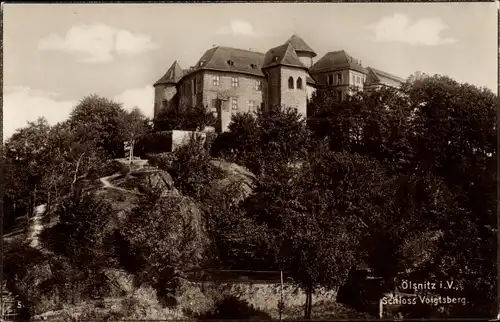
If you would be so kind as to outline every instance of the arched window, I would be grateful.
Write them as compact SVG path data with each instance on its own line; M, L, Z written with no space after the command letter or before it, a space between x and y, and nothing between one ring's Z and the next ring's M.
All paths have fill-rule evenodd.
M288 85L289 89L294 89L294 82L293 77L289 77L288 81Z
M297 80L297 89L302 89L302 79L299 77Z

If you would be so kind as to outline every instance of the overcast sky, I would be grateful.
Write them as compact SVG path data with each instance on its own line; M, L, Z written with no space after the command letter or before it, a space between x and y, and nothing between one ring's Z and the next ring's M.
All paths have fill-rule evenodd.
M490 88L496 93L497 85L497 7L495 3L390 3L316 4L312 3L260 4L233 4L79 4L45 5L39 4L4 4L4 138L8 137L18 128L40 116L45 116L51 124L66 119L73 106L84 96L94 93L122 102L127 109L137 106L151 117L153 110L153 83L163 75L175 59L184 68L194 65L205 51L216 44L264 52L283 43L295 32L317 52L319 58L328 51L343 49L367 66L375 67L405 78L416 71L449 75L456 80Z

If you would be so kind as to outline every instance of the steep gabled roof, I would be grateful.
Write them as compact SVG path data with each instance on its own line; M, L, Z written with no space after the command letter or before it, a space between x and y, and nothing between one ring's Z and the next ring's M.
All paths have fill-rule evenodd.
M339 50L341 51L329 52L327 53L312 66L310 70L311 73L325 72L345 69L349 69L357 71L361 73L367 74L367 70L363 67L359 61L348 54L343 50Z
M160 78L157 82L154 83L154 86L162 84L174 84L174 85L182 78L184 73L177 61L174 61L174 62L171 66L167 71L164 76Z
M298 35L294 34L293 36L288 39L286 43L290 43L295 51L298 53L299 52L306 52L312 54L312 57L316 57L317 55L311 47L301 38Z
M372 67L367 67L368 73L365 84L386 84L392 86L400 86L403 82L404 84L404 79L386 72L376 69Z
M261 70L263 63L264 57L263 53L228 47L218 46L206 51L192 70L187 72L192 72L202 70L211 70L235 72L244 73L259 76L264 76Z
M307 69L301 62L295 51L290 43L286 43L282 45L271 49L265 54L264 63L262 68L267 68L281 65L286 66L295 67L305 69Z

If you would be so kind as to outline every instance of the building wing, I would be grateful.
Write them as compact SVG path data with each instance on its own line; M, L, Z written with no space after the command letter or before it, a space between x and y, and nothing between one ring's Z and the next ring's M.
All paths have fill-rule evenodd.
M335 71L339 70L350 69L362 73L367 74L367 70L362 66L360 61L354 58L347 53L343 50L339 50L341 51L329 52L327 53L314 64L310 70L311 74L323 72Z
M368 73L365 84L368 85L385 85L393 87L400 87L405 80L399 77L372 67L367 68Z

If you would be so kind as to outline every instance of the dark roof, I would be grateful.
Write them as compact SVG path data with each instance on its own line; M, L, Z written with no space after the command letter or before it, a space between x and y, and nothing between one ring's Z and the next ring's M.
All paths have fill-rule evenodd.
M367 67L368 73L365 83L370 84L386 84L392 86L397 86L401 85L404 81L405 80L401 78L386 72L376 69L372 67Z
M325 72L338 70L345 69L349 69L357 71L362 73L367 74L367 70L363 67L359 61L348 54L343 50L340 51L330 52L327 53L312 66L310 70L311 73Z
M162 84L175 84L183 77L184 73L177 61L174 61L174 62L171 66L167 71L164 76L160 78L157 82L154 83L154 86Z
M248 74L263 77L264 75L261 70L265 54L246 50L228 47L218 46L206 51L192 70L187 70L185 74L201 70L211 70L235 72Z
M290 43L286 43L282 45L271 49L265 54L264 63L262 68L267 68L281 65L300 68L307 69L301 62L295 51Z
M318 56L317 55L311 47L301 38L298 35L294 34L293 36L288 39L286 43L290 43L295 51L298 52L304 52L311 53L313 58L314 57Z

